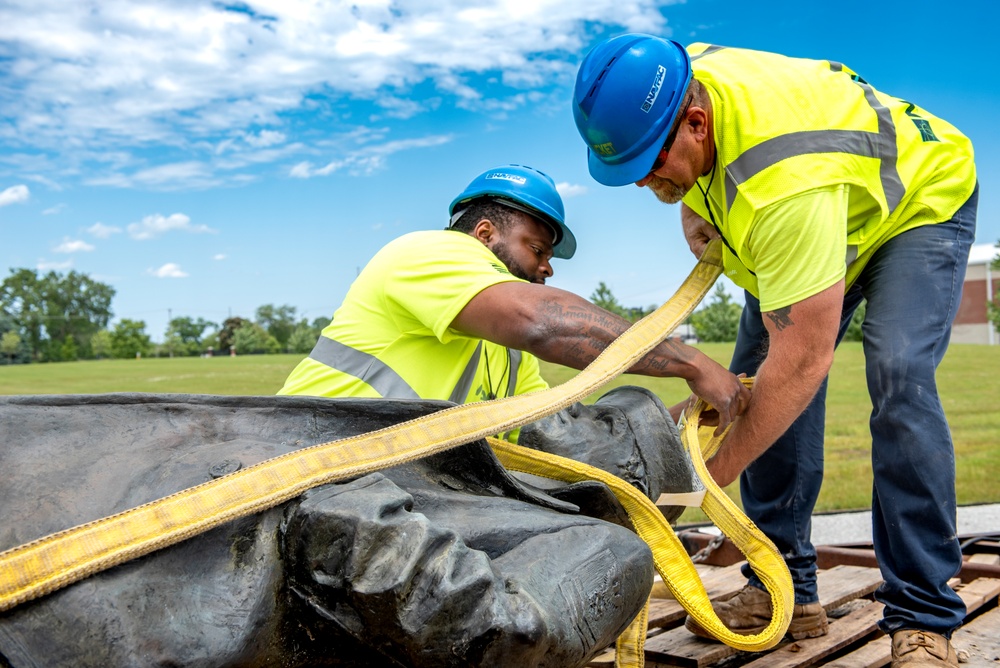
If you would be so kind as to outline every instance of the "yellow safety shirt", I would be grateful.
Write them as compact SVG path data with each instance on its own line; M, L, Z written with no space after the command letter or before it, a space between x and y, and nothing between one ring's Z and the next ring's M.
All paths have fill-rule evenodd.
M489 249L469 234L450 230L412 232L385 245L356 278L330 324L324 329L313 351L291 372L279 394L337 397L378 397L436 399L464 403L546 389L549 385L541 378L538 360L533 355L467 336L450 327L456 316L475 295L491 285L518 280Z
M950 219L975 190L976 176L971 142L950 124L907 101L881 93L848 68L836 62L793 58L764 52L694 43L689 48L695 78L705 86L712 102L716 164L683 199L685 203L718 228L726 245L725 274L760 299L762 311L778 309L811 296L845 278L849 287L877 248L889 239L909 229Z

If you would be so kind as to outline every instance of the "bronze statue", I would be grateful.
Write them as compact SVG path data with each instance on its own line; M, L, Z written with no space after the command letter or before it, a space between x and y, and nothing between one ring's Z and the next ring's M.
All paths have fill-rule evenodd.
M316 487L290 503L227 524L173 546L100 573L0 615L0 666L581 666L613 642L641 608L650 591L654 571L648 547L630 530L627 517L603 483L560 485L506 472L483 440L414 462L344 482ZM70 396L17 396L0 398L0 516L0 549L8 549L59 530L118 512L298 448L370 431L447 407L445 402L425 401L136 394ZM591 406L578 405L522 430L522 443L597 464L627 479L654 499L662 491L685 491L697 484L668 415L654 395L640 388L618 388Z

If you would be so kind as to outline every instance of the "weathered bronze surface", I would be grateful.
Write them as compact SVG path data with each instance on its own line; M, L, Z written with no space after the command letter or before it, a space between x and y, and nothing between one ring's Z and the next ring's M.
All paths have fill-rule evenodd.
M106 571L0 615L0 666L580 666L613 641L642 607L652 584L653 568L649 548L628 528L581 514L574 505L509 475L482 440L403 466L311 490L291 503L227 524L179 544ZM383 400L133 394L69 396L20 396L0 398L0 549L8 549L41 536L138 505L299 448L377 429L444 408L447 403ZM605 517L628 524L604 486L590 483L562 495L587 500ZM635 449L637 427L625 421L623 433L601 436L578 448ZM638 471L634 483L653 492L665 483ZM545 448L545 429L534 431ZM623 415L649 410L625 407Z

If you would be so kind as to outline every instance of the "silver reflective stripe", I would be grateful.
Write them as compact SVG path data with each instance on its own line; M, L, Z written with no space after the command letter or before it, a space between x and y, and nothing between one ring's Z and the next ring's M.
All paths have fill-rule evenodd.
M696 60L702 57L718 51L725 49L727 47L714 45L709 45L704 51L696 55L690 57L691 61Z
M454 403L460 404L465 403L476 375L482 348L483 342L480 340L449 399Z
M383 397L414 399L420 399L416 392L390 367L370 354L360 351L324 336L320 336L309 357L314 360L341 372L357 377L372 387Z
M878 120L878 132L843 130L825 130L796 132L774 137L745 151L726 167L727 178L725 182L727 210L732 208L739 186L760 172L785 159L802 155L821 153L849 153L880 159L880 179L890 211L894 210L901 200L905 191L896 167L897 156L895 127L889 110L878 101L870 85L855 81L864 91L866 100L875 112ZM838 63L831 63L831 70L841 71L842 66Z
M889 109L879 102L872 87L864 81L854 81L864 90L866 99L876 113L878 120L881 153L880 172L880 179L887 202L888 212L894 211L901 201L905 193L905 189L898 172L897 167L896 128Z
M802 155L818 153L850 153L864 155L871 157L879 157L880 138L876 133L846 130L819 130L797 132L776 136L748 149L726 167L727 176L726 187L727 208L731 209L737 193L737 187L762 171L785 159Z
M397 372L374 356L321 335L308 358L341 372L357 377L375 389L382 397L389 398L420 399L421 398ZM481 340L473 353L449 400L455 403L464 403L475 379L482 348Z
M522 357L521 351L516 349L508 349L509 363L510 364L508 388L506 396L514 396L516 388L519 367Z

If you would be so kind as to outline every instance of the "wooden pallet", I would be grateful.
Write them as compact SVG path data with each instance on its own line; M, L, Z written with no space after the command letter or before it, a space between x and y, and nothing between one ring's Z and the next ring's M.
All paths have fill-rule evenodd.
M770 651L759 653L742 652L722 644L698 638L683 628L685 613L677 601L653 597L650 607L650 627L645 648L645 665L649 668L669 666L737 668L804 668L812 666L831 668L879 668L890 663L890 641L876 626L884 607L870 597L883 580L876 568L848 565L839 565L817 572L820 600L830 617L830 629L827 635L819 638L783 642ZM967 605L968 613L965 623L953 636L953 643L965 660L962 667L1000 666L1000 609L997 605L1000 594L1000 578L979 578L967 584L955 579L952 584ZM738 590L746 583L739 570L743 562L723 567L697 566L711 600ZM590 664L592 668L614 666L614 652L609 650Z

